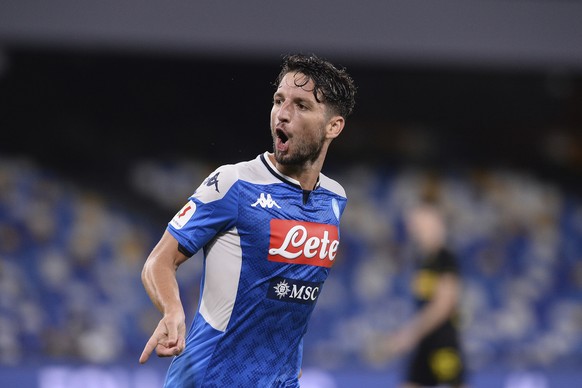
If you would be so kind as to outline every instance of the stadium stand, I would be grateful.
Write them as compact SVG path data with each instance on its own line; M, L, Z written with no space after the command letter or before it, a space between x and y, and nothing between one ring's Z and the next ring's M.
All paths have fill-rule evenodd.
M517 370L575 365L582 359L582 200L525 172L484 170L436 174L422 170L379 171L363 165L350 167L333 175L343 182L350 200L342 226L342 249L320 299L305 342L305 366L331 370L386 368L369 357L366 346L377 334L395 329L413 312L407 286L412 250L402 226L402 212L429 187L438 191L448 212L452 247L459 253L464 281L462 312L464 341L471 368L474 373L498 366ZM136 359L158 318L141 285L140 273L143 262L163 230L163 224L126 208L99 191L90 191L25 159L1 159L0 164L0 365L9 366L53 362L81 362L100 365ZM132 181L135 190L168 211L168 219L208 171L207 163L140 163L134 166ZM195 257L179 272L184 301L194 308L198 295L201 260ZM167 187L180 187L175 203L158 193L160 180Z

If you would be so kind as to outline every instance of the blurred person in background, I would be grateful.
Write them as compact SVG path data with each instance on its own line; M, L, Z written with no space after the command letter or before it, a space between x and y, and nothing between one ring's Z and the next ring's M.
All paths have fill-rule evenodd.
M446 228L443 214L432 201L426 201L412 208L408 213L405 220L407 230L420 255L420 260L415 266L412 288L417 310L413 317L399 330L385 338L380 344L381 350L386 358L392 358L411 352L407 367L403 388L427 387L466 387L465 364L462 353L458 327L458 307L461 290L461 284L456 257L446 246Z
M341 133L354 105L355 87L351 78L344 70L314 56L293 55L286 57L276 83L270 122L274 148L272 153L266 152L251 161L219 167L203 182L171 221L161 239L148 258L142 272L143 285L163 316L141 354L140 363L145 363L155 348L158 356L174 356L166 378L166 387L297 387L301 368L303 341L308 322L322 287L336 256L339 240L339 221L346 205L344 188L321 172L330 143ZM204 270L200 302L193 322L186 337L185 315L176 278L177 267L202 248L204 252Z

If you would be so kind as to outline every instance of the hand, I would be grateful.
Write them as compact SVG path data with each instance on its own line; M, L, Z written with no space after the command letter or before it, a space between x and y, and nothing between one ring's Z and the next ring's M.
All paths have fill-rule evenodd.
M181 354L185 347L185 318L183 312L176 314L167 314L161 319L149 340L148 340L140 357L139 362L143 365L148 359L155 348L158 357L169 357Z

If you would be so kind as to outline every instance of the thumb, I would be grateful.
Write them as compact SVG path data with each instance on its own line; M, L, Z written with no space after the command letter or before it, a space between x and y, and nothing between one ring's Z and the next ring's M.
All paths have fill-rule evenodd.
M170 324L166 323L167 335L167 346L173 346L177 345L179 339L178 336L178 325L174 324Z

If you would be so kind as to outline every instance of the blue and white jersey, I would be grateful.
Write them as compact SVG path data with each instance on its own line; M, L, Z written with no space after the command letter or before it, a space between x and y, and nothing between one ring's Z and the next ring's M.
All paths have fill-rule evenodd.
M202 248L204 252L204 268L199 306L186 338L186 347L183 353L173 359L166 380L166 387L299 387L297 376L301 368L303 338L311 314L336 256L339 243L339 221L346 205L346 196L343 188L336 182L321 174L316 188L310 192L302 190L297 181L278 172L266 153L251 161L222 166L212 173L197 189L186 204L169 223L168 230L177 240L181 251L191 256Z

